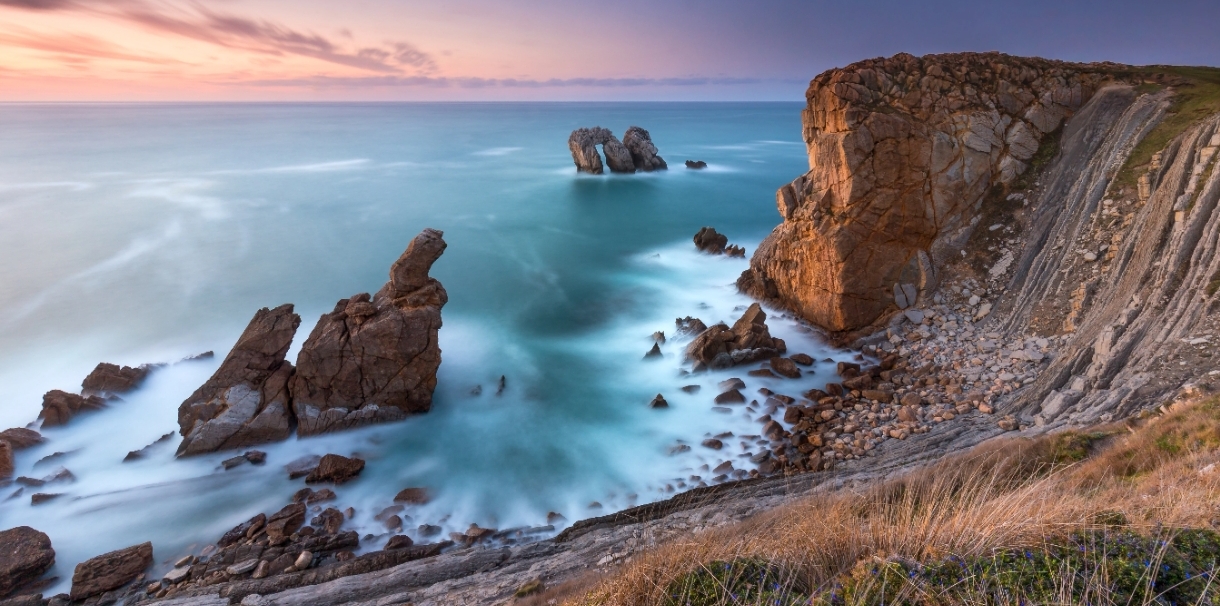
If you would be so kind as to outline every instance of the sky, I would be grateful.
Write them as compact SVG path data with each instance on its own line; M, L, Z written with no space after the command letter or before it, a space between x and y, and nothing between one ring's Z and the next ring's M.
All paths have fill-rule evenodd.
M904 52L915 54L988 50L1077 61L1112 61L1135 64L1220 65L1220 0L1103 1L885 0L823 2L819 0L531 0L0 0L0 102L43 101L264 101L747 100L800 101L810 79L825 70L862 59Z

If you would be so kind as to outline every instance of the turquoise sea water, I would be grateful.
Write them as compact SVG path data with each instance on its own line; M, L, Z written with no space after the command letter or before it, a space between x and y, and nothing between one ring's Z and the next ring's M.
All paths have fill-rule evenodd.
M710 411L716 382L746 370L682 379L681 342L667 343L663 362L641 362L654 330L671 334L677 316L732 322L748 302L731 285L747 261L696 254L690 238L702 225L714 226L751 250L778 222L773 192L808 168L799 125L800 104L406 104L184 105L0 105L0 306L0 428L25 425L37 417L42 393L53 388L74 390L96 363L170 362L211 349L216 359L171 365L154 373L144 388L105 411L76 418L68 427L47 431L48 443L18 454L18 473L38 478L66 466L77 481L37 489L66 495L39 507L10 485L0 496L0 529L27 523L50 534L59 555L56 573L68 578L76 561L150 539L161 564L206 543L251 515L280 508L301 482L288 480L281 467L301 454L356 453L370 461L360 481L339 488L340 505L358 509L349 527L380 537L363 548L379 548L386 532L372 517L404 486L428 486L437 498L409 512L408 532L425 522L460 531L471 523L500 528L541 525L550 510L574 520L661 498L710 478L699 466L731 459L745 470L752 443L715 452L698 447L708 433L757 434L761 413ZM267 446L268 465L220 472L217 464L231 453L176 462L171 441L140 462L121 464L124 455L176 430L176 406L212 373L257 308L293 302L303 319L290 359L317 319L341 298L378 289L409 240L425 226L443 230L449 247L432 271L449 292L441 338L443 360L433 412L396 424ZM595 124L622 134L630 124L647 128L672 170L650 174L592 176L576 174L565 142L571 129ZM800 325L775 317L771 330L817 358L835 355ZM791 395L825 381L817 376L778 385ZM645 404L660 391L672 408L652 411ZM708 161L705 171L683 169L686 158ZM705 386L697 396L676 389L691 382ZM492 385L503 374L509 388L498 398ZM680 440L694 449L669 456Z

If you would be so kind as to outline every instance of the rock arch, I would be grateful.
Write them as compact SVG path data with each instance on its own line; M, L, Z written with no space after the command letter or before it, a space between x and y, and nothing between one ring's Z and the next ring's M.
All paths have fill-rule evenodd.
M632 173L638 170L650 171L668 168L665 161L659 156L647 130L632 125L627 131L623 141L619 141L610 130L602 127L582 128L573 131L569 139L569 148L578 171L593 174L603 174L603 160L596 147L601 144L605 157L605 164L612 172L623 173Z

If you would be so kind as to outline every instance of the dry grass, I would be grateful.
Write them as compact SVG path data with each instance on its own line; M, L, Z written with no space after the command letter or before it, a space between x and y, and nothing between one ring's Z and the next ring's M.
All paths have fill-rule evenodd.
M700 601L673 594L699 590L690 586L692 578L718 578L709 567L725 566L726 562L761 562L775 570L766 582L807 595L823 595L864 567L881 565L880 583L887 579L886 563L943 561L947 558L987 559L1007 550L1039 549L1072 533L1102 528L1119 518L1131 532L1149 535L1180 528L1206 528L1216 524L1220 497L1220 469L1206 467L1220 459L1220 403L1215 399L1183 406L1132 431L1118 425L1087 434L1069 433L1035 439L1013 439L993 443L901 478L855 492L845 491L812 496L736 525L691 536L639 555L596 587L565 603L638 606L680 603L744 603L732 600ZM928 594L928 588L908 584L879 603L961 603ZM1070 586L1078 576L1065 571L1062 579L1064 604L1081 590ZM858 603L878 603L875 596L857 587ZM1085 590L1104 594L1104 579L1091 579L1098 587ZM767 603L785 603L768 593Z

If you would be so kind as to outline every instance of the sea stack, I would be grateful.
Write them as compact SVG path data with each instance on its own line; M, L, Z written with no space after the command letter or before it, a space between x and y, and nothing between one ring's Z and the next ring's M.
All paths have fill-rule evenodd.
M179 406L179 426L183 440L178 450L178 456L199 454L282 440L292 433L292 418L288 383L293 371L293 365L284 359L300 322L300 316L294 313L292 304L285 304L273 309L263 308L257 312L235 345L212 377Z
M667 169L667 164L659 155L648 131L633 125L626 132L621 143L613 134L611 130L600 127L582 128L573 131L569 138L569 147L578 172L594 174L603 174L603 162L596 146L601 145L605 156L605 163L613 173L632 173L638 171L650 171Z
M409 414L429 411L442 355L438 343L442 307L447 303L447 294L440 282L429 276L430 269L446 248L442 231L426 229L416 237L390 269L390 280L374 295L363 293L339 301L333 311L323 316L303 345L290 386L299 435L312 435L373 423L404 419Z

